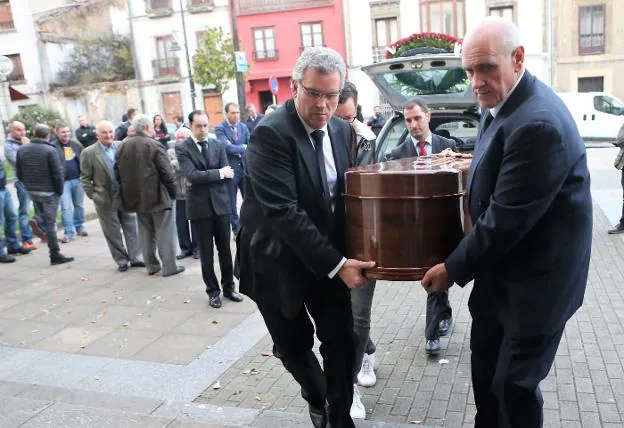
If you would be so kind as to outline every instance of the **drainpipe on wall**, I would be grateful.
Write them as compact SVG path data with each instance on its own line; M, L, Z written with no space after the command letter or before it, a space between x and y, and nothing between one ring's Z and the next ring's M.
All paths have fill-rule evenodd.
M127 0L128 16L130 37L131 41L131 49L133 60L133 65L135 72L135 78L138 82L139 95L140 101L140 108L141 112L145 112L145 103L144 88L141 70L139 65L137 56L135 39L133 23L132 0Z

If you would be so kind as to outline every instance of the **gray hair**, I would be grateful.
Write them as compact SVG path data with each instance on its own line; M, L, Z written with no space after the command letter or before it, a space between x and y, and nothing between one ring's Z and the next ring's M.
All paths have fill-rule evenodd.
M346 73L346 66L344 60L335 50L324 47L311 47L305 49L301 55L297 60L292 75L292 80L296 82L303 80L305 71L309 68L314 68L323 74L331 74L337 72L340 74L340 89L344 84Z
M51 130L49 126L44 124L37 124L34 129L33 134L34 137L39 139L43 139L47 138L50 134Z
M496 33L496 38L500 40L500 46L506 54L511 54L517 47L522 46L522 42L520 32L516 24L509 20L498 16L489 16L480 21L479 24L475 28L468 32L464 39L464 44L474 36L483 31L491 31Z
M149 116L141 114L136 116L132 122L132 126L133 126L136 133L146 134L152 125L152 120Z

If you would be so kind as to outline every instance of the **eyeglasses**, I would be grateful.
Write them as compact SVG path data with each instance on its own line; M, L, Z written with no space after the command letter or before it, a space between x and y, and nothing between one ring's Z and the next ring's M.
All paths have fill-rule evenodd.
M343 116L343 117L336 115L336 117L337 117L348 123L353 123L355 121L356 117L354 116Z
M304 91L308 95L316 99L325 99L328 101L335 101L339 98L341 91L335 92L325 93L312 88L308 88L299 81L298 84Z

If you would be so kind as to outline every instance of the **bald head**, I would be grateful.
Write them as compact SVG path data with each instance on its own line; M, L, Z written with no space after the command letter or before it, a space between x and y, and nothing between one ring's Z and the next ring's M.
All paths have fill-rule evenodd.
M180 143L184 141L190 137L191 133L190 129L189 129L185 127L182 127L177 130L176 130L174 138L175 138L176 144Z
M98 139L101 143L107 147L111 146L114 140L114 128L112 122L105 120L101 120L103 121L98 122L96 126L96 134Z
M519 31L514 23L500 17L487 17L466 34L462 48L462 64L472 84L472 88L480 105L485 108L492 108L500 104L511 90L524 69L524 48L521 44Z
M11 135L12 138L18 141L21 141L22 137L26 136L25 135L25 126L22 122L16 121L14 121L10 123L9 127L9 131Z

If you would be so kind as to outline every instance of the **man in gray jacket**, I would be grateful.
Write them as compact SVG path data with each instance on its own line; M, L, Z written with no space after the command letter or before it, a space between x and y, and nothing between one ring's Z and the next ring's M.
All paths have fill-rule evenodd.
M176 182L175 175L164 147L153 139L154 127L151 118L145 115L138 115L132 123L137 135L125 139L118 147L116 152L115 175L120 187L121 205L124 211L137 213L140 245L149 275L161 272L161 263L156 256L156 246L162 262L162 277L175 275L184 271L184 267L176 265L176 235L173 211L173 201L176 196Z
M51 263L53 265L61 264L73 261L73 257L67 257L60 253L56 232L56 217L59 205L59 199L63 192L63 181L64 171L60 156L54 146L49 142L50 134L50 129L47 125L39 124L34 129L32 142L19 148L16 157L16 176L25 185L38 213L42 216L42 220L45 227Z
M116 263L120 272L125 272L130 267L145 267L139 247L136 215L125 211L120 207L119 192L119 184L115 178L114 171L115 155L118 142L114 142L114 131L113 124L108 121L102 121L97 125L96 132L97 138L96 142L84 150L80 158L80 180L85 192L89 198L93 200L100 225L112 256ZM125 240L125 247L122 237L122 229Z

